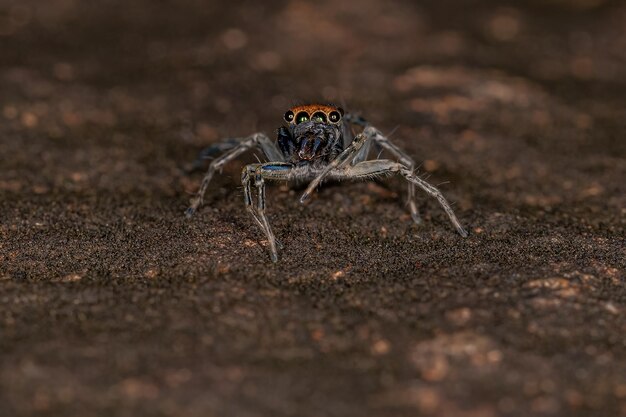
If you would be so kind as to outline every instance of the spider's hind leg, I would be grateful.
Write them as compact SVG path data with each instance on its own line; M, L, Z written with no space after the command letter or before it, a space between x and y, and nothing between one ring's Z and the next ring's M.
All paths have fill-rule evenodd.
M196 211L202 203L204 195L216 171L221 170L224 165L249 150L259 147L269 159L274 160L282 161L284 157L280 151L272 141L264 133L255 133L245 138L231 139L207 148L207 153L209 150L216 153L222 150L227 150L223 154L210 162L208 170L203 178L202 183L196 195L192 198L190 206L186 211L186 216L191 217Z
M388 151L403 165L411 171L415 171L416 164L414 160L404 151L394 144L386 137L380 131L376 130L373 140L384 149ZM417 224L421 224L421 219L416 201L416 186L413 182L409 182L408 187L408 203L412 219Z
M192 163L188 171L190 173L200 169L204 166L206 160L215 158L219 155L232 149L240 144L239 140L231 138L225 139L222 142L214 144L202 149L198 154L196 158Z

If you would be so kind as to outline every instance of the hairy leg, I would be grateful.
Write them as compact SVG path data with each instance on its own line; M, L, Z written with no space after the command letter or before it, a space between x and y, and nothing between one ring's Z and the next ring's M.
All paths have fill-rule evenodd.
M232 149L240 144L241 140L234 138L227 138L218 143L209 146L205 148L200 151L197 157L193 162L188 172L192 172L203 168L205 164L207 159L211 159Z
M468 236L467 232L460 223L450 205L440 191L435 187L418 177L411 169L400 163L387 160L372 160L359 163L353 166L344 167L343 169L337 169L332 172L330 176L336 179L361 179L372 178L381 175L400 174L408 181L424 190L428 194L437 199L459 234L464 237Z
M408 168L414 170L416 165L414 160L405 152L394 144L378 130L372 126L371 128L375 131L372 137L373 140L366 143L357 154L350 164L355 165L366 160L369 153L371 143L375 143L392 154L397 160ZM411 215L413 220L416 224L420 224L421 220L416 201L416 192L415 184L408 182L408 201Z
M360 162L367 160L368 156L370 152L371 146L374 141L373 140L369 140L365 142L361 148L352 159L350 162L351 165L354 165Z
M276 239L273 233L265 212L266 203L265 192L265 179L288 181L290 177L292 165L288 163L278 162L270 162L262 164L250 164L243 168L242 175L242 182L244 190L244 201L247 211L250 213L257 224L265 234L270 247L270 257L273 262L277 262L278 258L277 246L282 248L282 245ZM257 192L257 203L256 208L253 204L250 184L253 179Z
M380 131L377 130L377 134L373 138L375 142L391 153L400 163L412 171L414 171L416 165L414 160L404 151L390 141L386 136L382 135ZM411 215L413 220L416 224L420 224L421 220L417 206L416 199L416 187L414 183L409 182L408 187L408 199Z
M190 207L186 211L187 217L191 217L202 203L205 192L216 171L221 170L225 164L231 161L243 153L256 147L260 147L267 157L274 160L283 161L282 154L271 140L264 133L256 133L242 139L237 139L237 144L232 146L232 139L222 144L214 145L219 149L220 145L228 151L211 162L207 171L203 179L199 190L191 201Z
M301 204L305 202L313 192L329 174L333 170L340 168L350 163L359 152L372 138L375 134L376 130L369 126L364 129L364 131L355 137L351 144L326 166L322 172L313 180L309 184L300 199Z
M343 127L344 133L344 147L348 147L353 142L354 136L352 126L358 126L364 129L370 125L365 119L360 116L349 113L346 113L343 118L344 122ZM352 165L367 159L371 147L372 141L367 141L361 148L351 161Z
M273 263L278 262L278 257L276 245L276 240L266 215L265 212L265 185L262 172L262 167L258 167L255 173L255 186L257 189L258 194L257 199L257 213L260 218L261 222L264 226L270 249L270 256Z
M243 186L244 194L244 203L247 211L253 218L262 231L267 234L265 226L258 216L254 207L252 198L251 187L251 180L254 176L257 168L260 164L249 164L243 168L242 173L241 181Z

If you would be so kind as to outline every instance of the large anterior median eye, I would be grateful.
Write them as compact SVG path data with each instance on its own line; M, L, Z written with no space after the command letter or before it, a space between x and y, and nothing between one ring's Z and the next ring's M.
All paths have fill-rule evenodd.
M340 112L336 111L331 111L329 115L329 120L334 123L338 123L341 118L341 116Z
M313 114L312 119L312 120L320 122L326 122L326 115L322 112L317 112Z
M305 112L299 112L296 116L296 124L301 124L299 123L305 122L309 120L309 114Z
M290 110L286 112L284 116L285 121L289 122L289 123L293 121L294 119L294 115L293 111Z

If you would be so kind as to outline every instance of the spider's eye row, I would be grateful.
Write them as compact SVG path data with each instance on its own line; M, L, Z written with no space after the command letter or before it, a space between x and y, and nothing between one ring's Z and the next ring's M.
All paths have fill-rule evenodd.
M340 121L341 117L341 113L338 111L331 111L329 115L329 120L334 123L336 123Z
M301 124L299 123L305 122L309 120L309 114L305 112L299 112L296 116L296 124Z
M286 112L284 116L285 121L290 122L292 122L294 119L294 115L293 111L290 110Z
M312 119L312 120L320 122L326 122L326 115L322 112L317 112L313 114Z

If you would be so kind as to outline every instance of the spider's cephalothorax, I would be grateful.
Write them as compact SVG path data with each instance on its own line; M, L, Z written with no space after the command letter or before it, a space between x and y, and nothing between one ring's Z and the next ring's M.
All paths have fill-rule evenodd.
M290 162L300 165L309 164L317 166L327 163L339 154L343 149L343 126L342 122L343 110L337 107L321 105L307 105L293 107L285 113L284 118L287 125L279 128L277 134L277 143L281 151Z
M271 141L264 133L256 133L244 138L228 140L212 146L201 152L200 160L219 153L223 154L212 161L199 189L186 213L190 217L201 204L206 190L215 172L239 155L251 149L259 148L270 162L249 164L242 170L242 181L246 208L268 239L272 261L278 261L277 243L265 213L265 180L310 182L300 200L303 203L324 179L368 179L387 174L399 174L408 181L409 206L413 220L419 224L420 220L415 199L416 186L438 200L458 232L466 238L467 233L458 220L449 204L438 189L416 175L414 160L362 118L347 114L339 107L319 104L293 106L284 115L285 125L278 129L276 142ZM385 159L367 159L372 142L392 154L397 161ZM253 205L252 184L257 190L257 202ZM353 127L360 127L362 131L354 136Z

